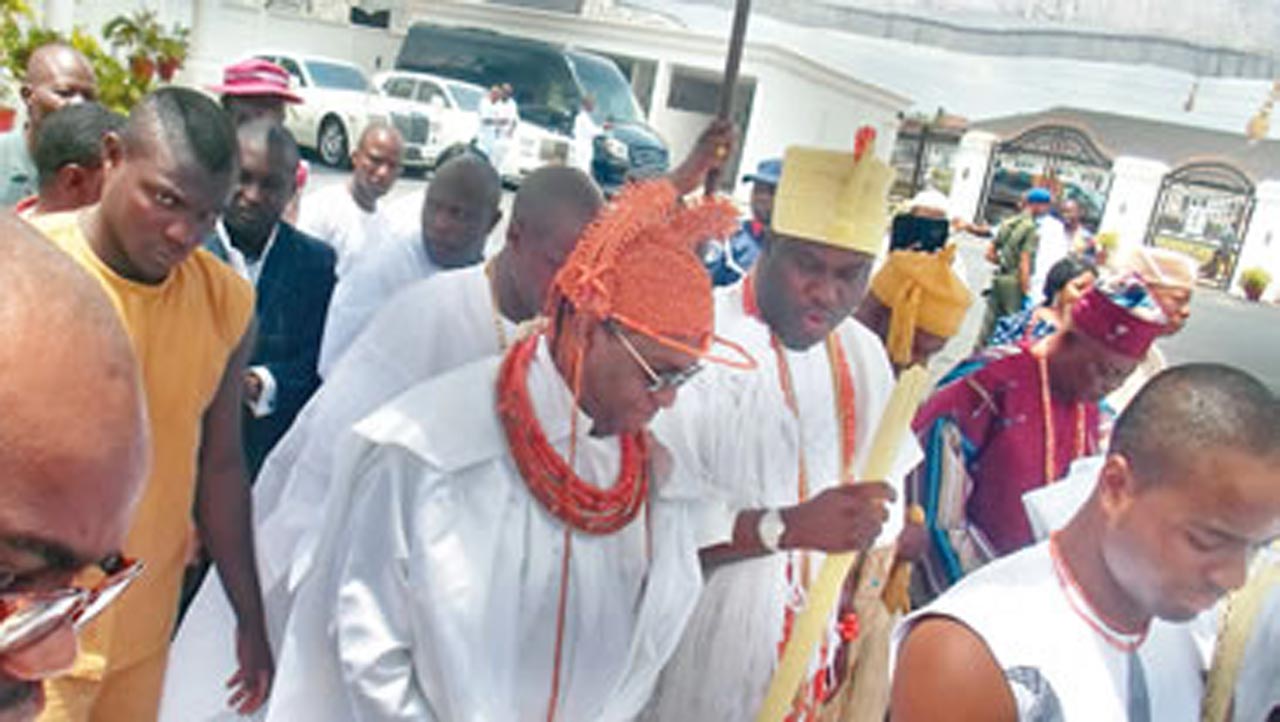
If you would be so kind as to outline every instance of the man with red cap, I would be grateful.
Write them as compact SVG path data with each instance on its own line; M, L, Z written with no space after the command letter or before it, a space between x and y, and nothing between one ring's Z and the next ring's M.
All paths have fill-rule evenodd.
M287 104L300 104L304 100L290 89L290 80L288 72L275 63L259 58L250 58L225 67L223 74L223 82L209 89L219 95L221 104L236 126L260 117L269 117L277 123L283 123Z
M287 105L303 103L303 98L291 90L289 73L278 65L262 58L250 58L225 67L222 84L210 87L211 91L219 94L222 106L237 128L259 118L267 118L279 126L284 124ZM283 211L283 220L296 226L299 201L309 176L309 166L304 159L299 158L294 175L295 192Z
M1032 542L1031 529L1022 505L1022 494L1061 479L1074 459L1098 453L1103 435L1104 419L1098 403L1126 379L1167 325L1164 314L1140 278L1130 275L1099 284L1076 304L1064 329L1031 346L993 348L970 360L926 402L913 423L926 451L926 462L914 497L924 508L931 541L925 564L930 591L941 591L968 571L995 557L1018 550Z
M729 232L736 216L730 204L712 201L684 207L670 180L634 184L588 228L555 279L546 307L548 327L513 344L505 355L470 364L413 388L357 425L340 455L324 533L286 629L279 680L267 720L626 720L640 712L695 603L701 583L694 515L698 491L676 483L662 448L649 437L645 426L710 355L713 338L712 285L693 250L700 240ZM727 362L750 366L746 356Z

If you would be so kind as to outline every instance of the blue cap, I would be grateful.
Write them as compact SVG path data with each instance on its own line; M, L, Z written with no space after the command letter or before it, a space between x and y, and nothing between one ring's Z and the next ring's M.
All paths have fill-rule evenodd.
M755 172L748 174L743 177L743 182L757 182L775 186L779 184L782 171L782 163L781 159L775 158L763 160L759 163Z
M1038 187L1031 190L1027 196L1027 201L1030 203L1052 203L1052 195L1048 189Z

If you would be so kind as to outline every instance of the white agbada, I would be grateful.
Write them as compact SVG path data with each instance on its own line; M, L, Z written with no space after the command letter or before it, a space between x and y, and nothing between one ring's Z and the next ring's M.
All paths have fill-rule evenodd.
M498 314L484 266L445 272L411 286L388 302L298 416L288 432L265 461L254 487L254 522L259 571L272 647L278 652L296 588L290 581L291 566L317 543L332 478L335 450L352 425L416 384L467 363L499 354L506 341L516 338L517 327ZM162 722L228 722L245 719L225 708L226 694L221 682L235 672L234 641L235 618L217 575L207 576L173 642L159 718Z
M1053 265L1067 256L1070 250L1066 232L1062 222L1051 214L1047 213L1037 219L1038 241L1028 295L1038 302L1042 299L1043 290L1049 271Z
M1079 594L1056 573L1047 541L991 563L971 574L932 603L903 622L894 634L898 645L915 622L930 616L946 616L960 621L981 638L1005 676L1018 709L1019 719L1028 722L1128 722L1131 697L1130 655L1107 642L1091 625L1104 625ZM1198 720L1203 689L1201 657L1188 626L1153 621L1147 639L1137 648L1145 679L1150 722L1191 722Z
M373 212L367 212L357 205L346 183L304 193L300 202L296 228L332 246L337 254L336 275L340 278L349 270L353 261L364 249L381 245L393 236L392 222L380 203Z
M341 476L355 482L349 501L334 498L315 565L302 586L280 658L268 722L376 720L509 721L545 719L550 693L565 527L532 497L511 458L496 408L498 358L469 365L414 388L362 422L342 453ZM624 529L609 535L572 534L558 720L565 722L609 722L632 719L643 706L695 603L701 582L692 516L697 500L655 470L649 505ZM572 416L578 415L577 471L589 483L612 484L619 467L618 439L587 437L590 421L580 413L541 341L526 379L536 417L558 454L567 454Z
M689 474L706 486L718 509L703 511L703 545L730 541L736 510L790 506L798 503L799 447L803 438L810 498L835 485L839 478L839 431L831 366L824 342L802 352L785 351L800 410L799 423L787 406L767 325L744 311L744 283L718 290L716 304L716 333L744 345L760 366L751 374L710 368L655 425L655 431L672 449L678 474ZM799 570L801 553L781 553L721 566L712 573L678 651L664 673L645 718L659 722L668 720L733 721L754 719L776 666L788 600L797 601L786 574L788 560ZM854 453L855 468L861 468L895 380L880 339L850 318L837 327L855 386L856 429ZM898 494L876 547L892 544L903 526L903 478L922 458L918 444L911 437L900 453L888 481ZM808 553L811 575L816 576L824 555ZM829 646L829 664L837 648L833 637Z
M345 275L339 277L330 303L318 361L318 374L327 381L335 365L383 305L405 288L434 275L442 269L431 260L419 233L401 235L370 249L357 260Z

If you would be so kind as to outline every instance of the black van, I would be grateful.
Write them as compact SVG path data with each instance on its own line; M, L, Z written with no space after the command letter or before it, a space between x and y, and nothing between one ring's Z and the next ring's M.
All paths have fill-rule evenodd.
M645 123L629 84L615 64L607 58L584 51L482 29L449 27L419 22L410 28L396 62L396 68L450 77L487 87L509 82L514 88L520 119L571 138L575 116L585 95L590 95L596 103L591 117L605 131L594 141L593 176L608 192L616 189L629 177L646 177L664 173L668 165L668 149L658 134Z

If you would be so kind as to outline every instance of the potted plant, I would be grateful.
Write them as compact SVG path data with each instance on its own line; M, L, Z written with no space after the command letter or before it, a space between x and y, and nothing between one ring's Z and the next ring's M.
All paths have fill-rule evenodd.
M6 133L12 130L16 121L19 98L15 82L5 68L0 68L0 133Z
M103 36L116 50L126 55L131 73L141 86L148 87L157 75L164 82L170 81L186 60L188 49L188 29L177 27L167 33L158 21L154 11L137 11L130 15L117 16L103 26Z
M156 49L158 53L157 69L160 79L165 82L170 82L185 62L189 48L188 39L188 30L184 28L175 28L174 34L161 36L158 40Z
M1246 297L1251 301L1258 301L1271 282L1271 274L1261 267L1252 267L1242 271L1240 275L1240 285Z
M14 64L12 60L13 49L21 43L24 34L23 21L30 21L31 11L24 0L0 0L0 66L0 105L0 132L9 132L15 124L19 102L16 79L19 75L13 71Z

